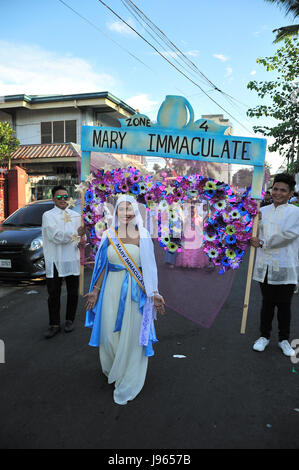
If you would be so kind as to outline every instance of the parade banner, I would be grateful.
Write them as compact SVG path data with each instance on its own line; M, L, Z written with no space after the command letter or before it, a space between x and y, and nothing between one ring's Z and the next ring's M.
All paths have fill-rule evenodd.
M266 139L233 136L224 134L229 127L218 125L213 121L205 119L194 120L194 112L189 102L184 97L176 96L167 96L158 113L157 123L153 123L146 115L138 114L126 119L120 119L120 127L115 128L109 127L82 126L81 148L82 152L82 180L84 181L90 172L90 152L99 152L169 158L244 165L250 165L254 167L252 187L252 197L260 200L264 174L264 166L266 147Z
M250 199L261 201L265 167L266 139L230 135L229 127L220 125L211 120L203 119L195 120L193 108L186 98L179 96L167 96L157 114L157 122L153 122L145 115L139 113L126 119L119 119L119 127L82 126L81 149L81 181L90 188L86 193L85 199L88 209L84 219L92 220L91 209L95 195L92 189L92 181L97 178L105 179L97 184L96 192L104 190L106 198L112 186L117 193L130 190L126 184L119 188L109 172L109 180L106 184L104 172L96 176L90 174L90 160L91 152L99 152L117 154L138 155L148 157L162 157L166 159L179 159L183 161L196 161L253 166L253 176L251 189L244 194L244 200L235 199L229 188L222 188L221 183L206 180L194 174L192 180L177 181L176 188L164 187L163 183L157 183L160 187L144 198L149 208L154 203L153 194L160 194L160 199L169 197L173 191L178 195L178 187L183 184L196 189L198 196L202 189L205 198L209 199L216 211L215 215L206 223L207 230L211 232L205 235L205 251L216 266L221 265L220 273L232 269L237 269L245 252L250 236L256 236L258 225L258 215L253 223L253 218L259 209L259 202L253 201L255 206L251 205ZM251 247L245 297L241 332L245 333L255 249ZM162 235L159 241L168 240L166 250L175 251L176 242L169 249L169 240ZM191 198L194 191L188 191L181 201ZM217 200L219 192L223 193L224 200ZM183 185L180 192L183 196L184 190ZM135 178L139 181L140 177L135 174ZM246 228L243 234L243 224ZM132 187L132 193L136 190Z

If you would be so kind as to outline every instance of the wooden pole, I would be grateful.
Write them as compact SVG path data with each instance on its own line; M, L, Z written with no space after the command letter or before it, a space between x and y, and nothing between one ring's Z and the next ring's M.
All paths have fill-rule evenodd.
M91 154L89 151L85 151L81 150L81 183L84 183L90 173L90 162ZM80 274L79 291L80 295L84 295L84 271L85 251L85 247L82 247L80 253ZM81 192L81 226L84 227L83 213L83 209L85 204L85 195L86 189Z
M243 315L241 329L241 334L245 334L246 328L247 319L249 304L252 278L254 262L255 252L255 247L251 246L250 253L248 271L246 286L245 296L243 310ZM260 205L260 201L258 201L258 205L257 207L258 211L256 216L254 222L252 233L252 237L257 237L258 231L259 217Z
M84 294L84 272L85 252L85 245L80 247L80 274L79 289L79 293L82 297ZM84 227L83 210L85 202L85 191L82 191L81 196L81 227ZM81 239L82 241L82 236Z

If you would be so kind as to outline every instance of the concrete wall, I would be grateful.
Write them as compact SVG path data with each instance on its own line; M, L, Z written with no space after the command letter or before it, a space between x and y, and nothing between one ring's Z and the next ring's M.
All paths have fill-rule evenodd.
M67 109L39 110L30 111L26 109L16 110L15 125L16 136L19 140L21 145L41 144L41 134L40 123L44 122L54 121L77 120L77 144L81 145L81 125L96 125L117 127L120 125L118 120L109 113L97 113L97 123L95 120L95 114L93 109L89 108L82 111L77 109L65 108ZM8 121L12 126L13 124L10 115L0 112L0 121Z
M12 124L12 119L11 115L8 114L2 111L0 111L0 122L9 122L11 126Z
M16 112L16 135L19 140L21 145L41 144L40 122L72 120L77 120L77 143L80 143L81 139L81 131L82 119L80 110L69 109L61 110L38 110L32 111L23 109Z

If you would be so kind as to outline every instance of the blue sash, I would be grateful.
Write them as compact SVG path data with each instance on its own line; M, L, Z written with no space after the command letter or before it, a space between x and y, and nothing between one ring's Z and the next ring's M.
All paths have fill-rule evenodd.
M129 279L130 274L124 265L120 265L108 263L108 271L113 272L119 272L125 270L126 272L121 289L120 300L114 332L121 331L127 296L128 293ZM131 298L134 302L139 303L139 308L141 315L143 312L143 307L146 301L146 296L142 289L139 286L135 279L131 275Z

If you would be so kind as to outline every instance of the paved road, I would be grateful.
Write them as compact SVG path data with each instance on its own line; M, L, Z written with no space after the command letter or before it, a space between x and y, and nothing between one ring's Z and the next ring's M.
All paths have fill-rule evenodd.
M159 319L157 327L160 342L156 346L156 356L151 358L145 387L139 396L126 406L116 406L112 399L112 386L108 385L100 370L97 350L88 347L89 331L83 328L84 316L82 299L80 305L76 331L70 335L62 333L49 342L43 340L42 334L47 324L47 300L44 285L27 286L0 300L0 337L6 344L6 364L0 364L0 448L42 448L159 449L204 449L273 448L298 449L299 415L299 402L298 387L299 367L283 356L277 346L277 327L274 328L272 343L264 354L254 353L251 348L258 334L258 316L260 297L259 288L254 282L246 336L240 334L241 314L244 292L246 266L244 265L236 277L232 291L211 329L204 329L172 311ZM294 300L293 338L299 337L299 295ZM174 359L175 354L185 355L186 359ZM32 289L38 293L27 295ZM86 275L86 287L90 278Z

